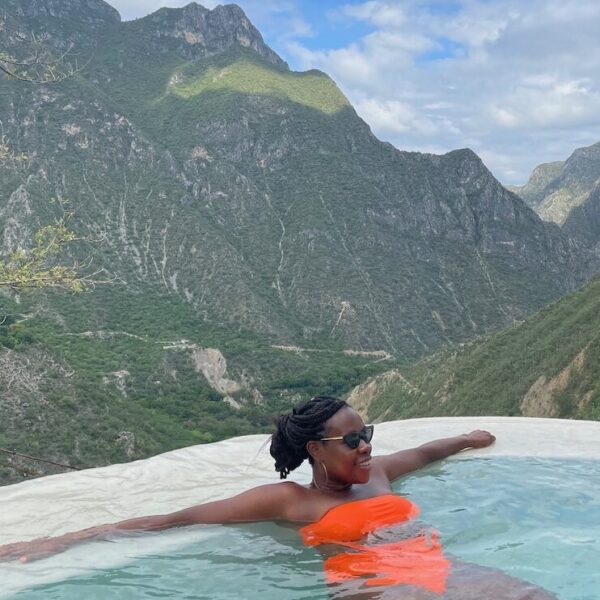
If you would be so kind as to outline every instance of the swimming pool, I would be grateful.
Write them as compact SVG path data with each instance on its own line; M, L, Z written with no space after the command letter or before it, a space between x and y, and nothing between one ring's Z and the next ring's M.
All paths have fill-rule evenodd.
M600 461L586 458L590 449L571 459L495 456L509 453L500 441L495 453L479 452L480 458L472 460L449 460L398 481L395 490L421 505L421 518L440 530L446 551L466 560L500 568L513 575L544 586L565 600L597 600L600 596L600 581L596 565L600 563ZM29 565L12 564L1 571L4 594L19 600L43 598L148 598L165 597L227 599L232 598L328 598L322 575L322 561L315 550L301 546L297 532L268 523L238 527L196 527L110 542L94 542L55 557ZM246 480L256 475L252 470L260 465L245 466ZM212 480L227 476L212 466ZM433 423L410 424L421 432ZM413 445L405 423L403 440ZM533 445L538 434L529 431L526 436ZM389 437L398 439L398 432L387 426ZM122 477L121 488L137 482ZM232 456L225 457L221 447L221 464L226 465ZM557 445L557 437L546 433L544 437ZM384 425L381 446L388 446ZM461 430L474 428L461 419ZM591 435L592 446L598 449L598 438ZM504 424L515 431L517 421ZM95 494L101 498L106 491L100 488ZM235 455L235 441L228 446ZM538 453L545 445L540 441L537 447ZM512 442L510 450L521 446ZM178 487L190 482L181 480Z

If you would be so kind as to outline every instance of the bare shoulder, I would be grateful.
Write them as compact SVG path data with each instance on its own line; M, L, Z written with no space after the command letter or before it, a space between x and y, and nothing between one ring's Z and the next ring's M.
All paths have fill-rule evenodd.
M262 495L268 496L277 500L278 501L293 501L305 499L309 492L307 488L295 482L289 481L281 481L276 483L262 485L254 489Z
M253 489L248 494L265 506L270 506L272 514L276 515L275 518L290 521L295 521L302 520L303 507L310 503L311 499L311 493L306 487L291 481L283 481L275 483L266 484Z
M284 507L283 519L293 523L303 523L312 522L319 519L323 513L332 507L332 502L331 498L316 490L294 482L282 482L273 485L273 489L276 494L278 503Z
M303 520L303 507L310 505L314 498L312 491L305 486L291 481L282 482L273 484L273 488L277 488L276 492L281 502L285 503L285 519L291 521L299 521Z

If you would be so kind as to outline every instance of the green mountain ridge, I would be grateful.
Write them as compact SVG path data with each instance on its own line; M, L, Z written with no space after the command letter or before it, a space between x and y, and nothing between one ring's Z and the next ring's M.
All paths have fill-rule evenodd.
M523 322L507 328L491 336L427 358L407 368L384 373L353 390L350 396L352 403L373 421L428 416L456 416L495 415L600 419L600 277L596 277L591 283L548 306Z
M80 77L50 91L7 86L4 105L12 123L29 123L10 137L31 157L26 166L28 182L14 188L3 216L20 224L20 239L26 238L24 215L11 215L32 198L57 196L70 199L82 234L104 235L110 267L122 280L154 283L183 296L210 319L256 329L286 344L332 332L351 347L388 350L402 358L416 357L450 341L458 341L520 317L585 279L588 273L570 240L544 224L503 190L472 152L456 152L440 157L400 152L376 140L350 107L342 105L337 87L324 76L288 74L284 80L314 84L305 95L316 101L324 88L340 109L331 114L289 100L285 95L264 94L264 80L257 85L260 93L244 93L223 87L185 98L169 89L186 64L171 57L153 65L155 77L113 46L105 56L98 56L86 80ZM246 49L234 49L219 56L193 62L195 72L222 72L236 65L264 74L270 66ZM280 86L283 72L276 68L267 84ZM312 296L304 290L327 290L326 280L336 292ZM11 102L11 94L24 92L19 105ZM208 295L209 280L220 283ZM469 286L481 289L476 300ZM406 293L418 302L407 303Z

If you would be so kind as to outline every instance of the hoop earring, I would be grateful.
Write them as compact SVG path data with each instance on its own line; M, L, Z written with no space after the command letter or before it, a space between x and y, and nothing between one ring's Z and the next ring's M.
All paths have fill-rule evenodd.
M328 472L326 467L324 463L325 462L322 462L320 463L325 473L325 483L327 483L329 478L328 477Z

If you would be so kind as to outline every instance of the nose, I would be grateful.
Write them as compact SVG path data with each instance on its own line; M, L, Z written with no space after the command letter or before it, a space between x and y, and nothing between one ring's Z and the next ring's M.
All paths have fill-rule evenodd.
M358 452L362 454L365 453L370 453L372 449L372 447L371 443L365 441L365 440L361 439L359 445L357 449Z

